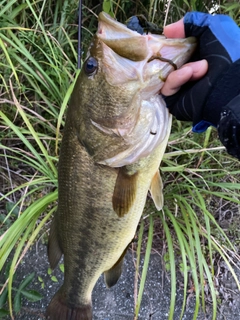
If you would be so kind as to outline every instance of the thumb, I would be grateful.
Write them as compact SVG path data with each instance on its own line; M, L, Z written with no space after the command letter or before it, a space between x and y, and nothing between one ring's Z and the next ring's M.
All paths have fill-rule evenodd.
M182 19L176 22L169 25L165 26L164 31L164 35L168 38L183 38L185 37L185 33L184 26L183 17Z

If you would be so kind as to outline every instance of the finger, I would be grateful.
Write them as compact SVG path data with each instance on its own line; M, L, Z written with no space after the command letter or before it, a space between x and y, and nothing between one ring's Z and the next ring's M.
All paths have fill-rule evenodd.
M182 85L191 79L193 72L191 67L189 66L187 66L183 68L172 72L169 75L161 90L161 94L168 96L175 94L179 90Z
M206 74L208 67L207 61L205 60L200 60L202 61L192 62L185 65L181 68L177 70L172 72L168 77L161 90L161 94L167 96L175 94L180 89L182 85L189 81L193 80L197 80L204 76Z
M192 69L192 76L190 80L193 81L193 80L197 80L203 77L206 73L208 69L208 64L207 60L203 59L204 60L195 61L197 62L192 62L185 64L182 68L186 67L184 66L191 67Z
M184 26L183 17L182 19L176 22L169 25L165 26L163 34L168 38L183 38L185 37L185 33Z

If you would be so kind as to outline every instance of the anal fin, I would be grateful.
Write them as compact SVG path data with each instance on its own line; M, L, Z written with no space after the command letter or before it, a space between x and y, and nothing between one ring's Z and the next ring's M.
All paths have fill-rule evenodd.
M119 170L115 185L114 191L112 199L113 208L119 217L123 217L128 212L132 205L135 199L137 186L137 177L138 173L137 172L133 173L129 173L126 167L120 167Z
M157 209L158 210L160 211L162 209L164 201L163 197L162 188L163 190L163 185L159 170L157 170L151 182L150 191L152 198Z
M56 220L57 219L53 218L50 230L50 233L48 243L48 257L50 265L50 266L53 270L57 265L62 255L62 251L60 247L59 242L57 238Z
M112 268L104 272L104 276L105 282L108 288L109 288L115 285L119 279L121 275L122 271L122 267L124 260L125 255L128 249L129 245L128 245L118 260L113 266Z

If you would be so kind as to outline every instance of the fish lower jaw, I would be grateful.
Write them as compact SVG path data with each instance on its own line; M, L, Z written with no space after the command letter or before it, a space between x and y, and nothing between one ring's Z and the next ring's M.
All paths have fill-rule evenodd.
M110 158L99 161L98 163L101 164L112 167L121 167L135 163L141 159L147 157L159 146L166 136L168 127L171 120L170 114L163 99L160 95L156 95L152 97L147 101L145 99L141 104L141 108L138 121L135 126L132 130L131 133L122 137L126 143L126 149L123 151Z

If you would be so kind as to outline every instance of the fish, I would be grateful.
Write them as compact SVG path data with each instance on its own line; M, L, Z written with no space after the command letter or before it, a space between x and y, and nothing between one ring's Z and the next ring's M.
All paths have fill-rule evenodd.
M140 35L103 12L98 15L98 29L91 42L84 64L74 87L67 112L59 159L58 174L59 187L58 192L58 207L51 224L48 246L48 256L51 268L55 268L64 254L64 280L62 285L53 297L46 311L46 318L52 320L91 320L93 315L91 293L98 279L103 273L107 288L116 284L121 274L125 254L134 236L145 205L149 190L157 210L161 210L163 203L163 186L159 171L159 167L167 145L171 128L171 117L160 91L168 74L185 63L190 57L196 46L196 38L178 39L166 39L163 35L147 34Z

